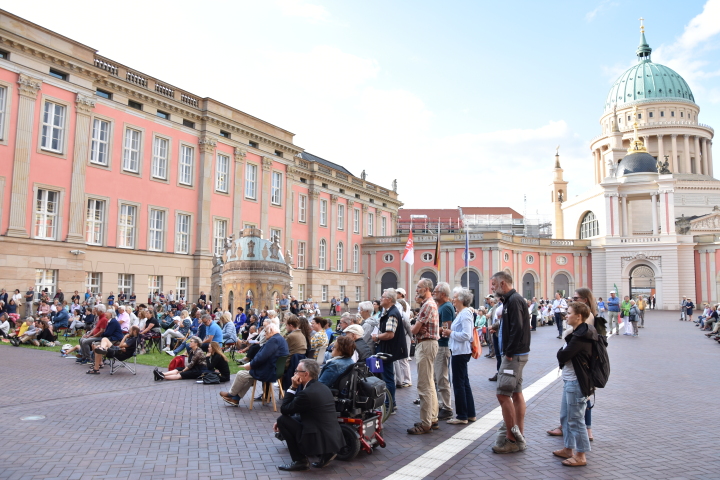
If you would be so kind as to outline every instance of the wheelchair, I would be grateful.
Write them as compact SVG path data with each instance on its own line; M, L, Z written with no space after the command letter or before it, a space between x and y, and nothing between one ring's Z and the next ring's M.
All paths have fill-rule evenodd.
M335 398L335 404L346 447L337 453L337 459L347 461L353 460L361 450L370 455L377 446L385 448L386 444L382 435L384 414L387 409L386 402L386 386L384 381L371 373L365 363L357 363L352 365L340 376L331 390ZM387 360L391 355L378 354L374 357ZM389 410L392 411L392 398L388 398L390 402Z

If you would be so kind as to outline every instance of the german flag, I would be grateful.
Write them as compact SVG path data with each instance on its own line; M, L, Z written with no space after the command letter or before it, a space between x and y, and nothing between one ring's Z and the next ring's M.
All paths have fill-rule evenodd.
M434 257L434 265L439 272L440 268L440 220L439 218L438 224L438 228L436 245Z

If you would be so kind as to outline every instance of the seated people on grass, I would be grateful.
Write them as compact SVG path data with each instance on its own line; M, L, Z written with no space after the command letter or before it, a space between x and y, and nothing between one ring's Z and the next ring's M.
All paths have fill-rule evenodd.
M211 342L208 353L206 357L206 363L207 371L218 375L220 383L228 382L230 378L230 371L228 362L219 343L215 342Z
M36 339L36 337L39 332L35 321L33 317L27 317L25 321L25 329L21 328L14 345L18 346L21 344L32 344L38 346L39 344Z
M106 316L106 307L102 304L97 304L93 310L93 312L97 317L97 321L93 330L87 333L81 338L79 343L80 349L80 356L77 358L76 363L86 364L90 362L91 349L94 342L100 342L108 325L108 320Z
M39 342L39 345L46 347L51 347L55 346L55 342L57 339L52 326L44 319L40 319L36 321L36 328L38 328L38 332L35 339L36 342Z
M188 340L189 350L189 354L187 362L183 370L171 370L167 372L160 372L158 368L155 368L153 373L156 381L161 380L169 380L196 379L202 375L204 368L206 364L205 359L205 354L200 347L201 343L200 338L193 336Z
M179 355L182 351L186 349L188 345L187 344L189 338L193 336L191 327L192 323L191 319L188 317L183 320L182 326L177 331L182 334L182 337L178 338L178 342L176 347L173 351L168 348L164 350L168 355L175 356Z
M267 342L261 347L259 351L249 363L245 364L236 376L229 392L220 392L220 395L225 402L236 407L240 400L247 392L255 380L263 382L268 382L272 383L276 381L276 367L277 359L284 356L288 356L289 352L286 340L279 333L279 327L276 323L272 322L266 327Z
M179 331L183 324L183 320L181 316L176 316L172 318L172 324L168 326L164 333L162 335L162 341L165 345L163 351L171 350L171 344L173 339L179 339L185 336Z
M62 328L67 328L69 325L69 321L70 315L68 310L62 307L56 314L53 319L53 325L55 332L59 328L64 327Z
M204 352L208 351L210 343L214 341L223 344L223 332L221 328L212 318L211 314L205 314L201 317L201 321L205 328L205 334L202 338L202 342L201 347Z
M331 388L340 375L351 365L355 363L352 357L355 352L355 345L354 340L346 336L342 336L337 339L332 353L332 357L328 360L322 368L318 381Z
M95 357L93 367L85 373L89 374L100 374L99 370L101 366L104 356L110 359L114 358L120 361L125 361L133 356L139 344L139 334L140 330L138 326L132 326L128 334L125 335L117 346L113 345L113 342L107 337L102 338L99 346L94 349Z

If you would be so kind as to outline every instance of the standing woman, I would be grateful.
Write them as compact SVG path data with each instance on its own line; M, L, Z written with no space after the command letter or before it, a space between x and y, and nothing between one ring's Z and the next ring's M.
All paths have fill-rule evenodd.
M160 372L158 368L155 368L154 373L155 380L168 380L197 379L203 373L203 369L206 364L206 360L205 353L199 348L202 341L198 337L194 336L189 339L189 356L185 367L182 371L172 370L164 373Z
M456 418L448 420L447 424L458 425L466 424L470 421L475 421L476 415L473 395L468 376L468 365L471 355L471 345L473 338L473 330L474 326L472 309L470 307L474 295L466 288L456 287L453 291L452 303L458 312L449 329L444 327L441 332L442 336L449 338L448 346L451 351L452 384L454 389Z
M631 307L628 319L631 326L632 332L632 336L638 337L638 322L640 318L640 311L635 301L636 300L630 300Z
M686 320L688 321L692 321L693 311L693 310L695 306L690 298L688 298L686 304L685 303L686 315Z
M564 448L553 452L553 455L566 459L561 463L565 466L575 467L587 465L585 453L591 450L584 419L587 398L591 395L594 389L591 376L589 364L592 356L593 342L598 340L598 336L593 326L586 323L591 311L585 303L573 302L568 307L567 324L573 327L573 333L567 336L567 342L557 353L558 362L561 369L564 385L561 406L561 424L564 434Z

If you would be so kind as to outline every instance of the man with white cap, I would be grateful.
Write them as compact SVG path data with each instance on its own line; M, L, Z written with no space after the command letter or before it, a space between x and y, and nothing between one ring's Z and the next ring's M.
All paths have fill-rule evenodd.
M396 289L397 297L397 306L400 311L405 329L407 348L409 353L412 340L411 328L409 315L410 313L411 307L405 299L406 297L406 291L402 288ZM401 388L413 386L412 385L411 371L409 361L410 361L410 357L395 362L395 374L396 386Z
M616 296L615 291L610 291L610 297L608 297L607 302L609 319L608 320L608 332L612 334L614 327L616 331L616 335L619 335L619 323L620 303L620 299ZM612 326L614 321L615 327Z
M173 319L174 325L166 330L162 335L165 345L164 351L170 351L170 345L174 337L180 339L185 336L179 330L182 325L182 320L180 316L174 316Z
M352 358L355 362L363 362L373 354L370 347L363 338L364 334L363 328L359 325L353 324L344 329L343 332L346 336L354 340L355 344L355 351Z

